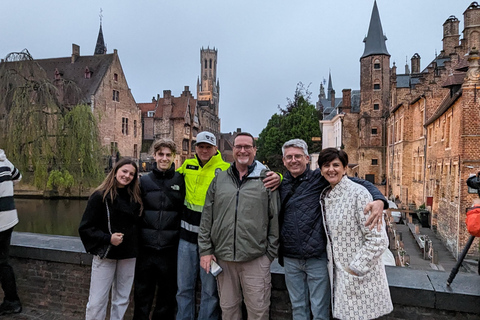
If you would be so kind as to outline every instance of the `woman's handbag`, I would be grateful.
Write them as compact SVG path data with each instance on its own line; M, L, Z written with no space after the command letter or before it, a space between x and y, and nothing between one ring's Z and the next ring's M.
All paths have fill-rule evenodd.
M112 246L112 245L110 242L108 245L104 245L99 247L96 253L96 255L97 255L102 259L106 258ZM108 221L108 229L110 234L112 234L111 227L110 218L110 214L107 201L106 204L107 215Z

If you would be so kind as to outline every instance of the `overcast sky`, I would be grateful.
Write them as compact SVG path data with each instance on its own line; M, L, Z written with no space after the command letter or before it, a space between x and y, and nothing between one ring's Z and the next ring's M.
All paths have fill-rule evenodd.
M339 96L344 88L359 89L359 59L364 49L363 40L367 33L374 0L244 0L240 1L220 0L134 0L90 0L76 1L54 0L45 1L25 0L21 1L3 1L0 23L0 57L27 48L35 59L71 56L71 43L80 45L80 55L93 55L98 32L100 7L103 11L103 31L109 54L117 49L129 86L137 103L148 102L159 93L163 96L163 90L171 90L174 96L179 96L186 85L195 96L197 79L200 73L200 48L218 48L217 76L220 82L220 112L222 132L233 132L238 127L255 135L259 134L273 114L278 112L278 105L285 107L287 96L292 98L298 81L310 86L313 104L317 101L320 83L331 73L334 88ZM415 52L420 54L422 70L442 48L443 24L451 14L460 19L460 33L463 29L463 13L472 0L377 0L383 30L388 39L387 48L391 56L391 63L396 62L398 73L403 73L405 64Z

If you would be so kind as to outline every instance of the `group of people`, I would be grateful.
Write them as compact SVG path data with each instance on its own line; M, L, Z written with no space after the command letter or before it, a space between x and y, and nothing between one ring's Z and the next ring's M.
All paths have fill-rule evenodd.
M292 306L293 319L330 319L330 314L339 319L372 319L391 312L393 308L381 255L389 244L383 226L384 197L374 185L366 181L346 176L348 157L344 151L333 148L323 149L319 156L319 169L310 170L307 144L301 138L288 141L282 146L283 160L287 172L283 178L255 159L256 153L255 138L247 132L238 133L234 139L232 164L226 163L217 149L215 136L207 131L196 136L195 157L187 160L176 171L173 163L176 152L175 142L168 139L157 140L152 147L156 166L152 172L139 178L136 162L121 158L103 182L90 197L79 228L79 233L87 252L93 253L91 284L85 319L105 319L109 295L111 291L110 319L123 319L128 306L130 292L134 283L134 319L191 319L195 319L197 276L201 281L201 295L198 319L242 319L242 302L245 306L249 319L269 319L271 287L270 264L276 257L284 265L286 282Z

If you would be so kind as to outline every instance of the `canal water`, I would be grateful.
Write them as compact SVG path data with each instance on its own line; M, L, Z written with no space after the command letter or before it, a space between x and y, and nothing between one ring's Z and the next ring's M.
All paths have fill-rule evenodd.
M46 234L55 235L78 236L78 226L86 206L88 200L68 199L60 199L56 200L46 199L31 199L15 198L15 203L18 213L19 219L19 223L15 226L14 231Z

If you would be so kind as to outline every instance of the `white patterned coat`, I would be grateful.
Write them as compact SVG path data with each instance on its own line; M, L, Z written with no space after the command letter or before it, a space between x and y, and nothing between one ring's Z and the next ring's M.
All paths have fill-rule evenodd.
M379 232L375 227L373 231L364 225L368 216L362 212L366 204L372 201L371 196L364 187L353 182L345 176L333 189L327 188L321 196L324 200L322 203L324 223L328 237L327 252L329 260L329 269L332 292L333 308L333 317L340 319L372 319L391 312L393 308L384 266L381 260L381 255L387 247L388 241L385 232ZM347 266L359 276L353 275L346 271Z

